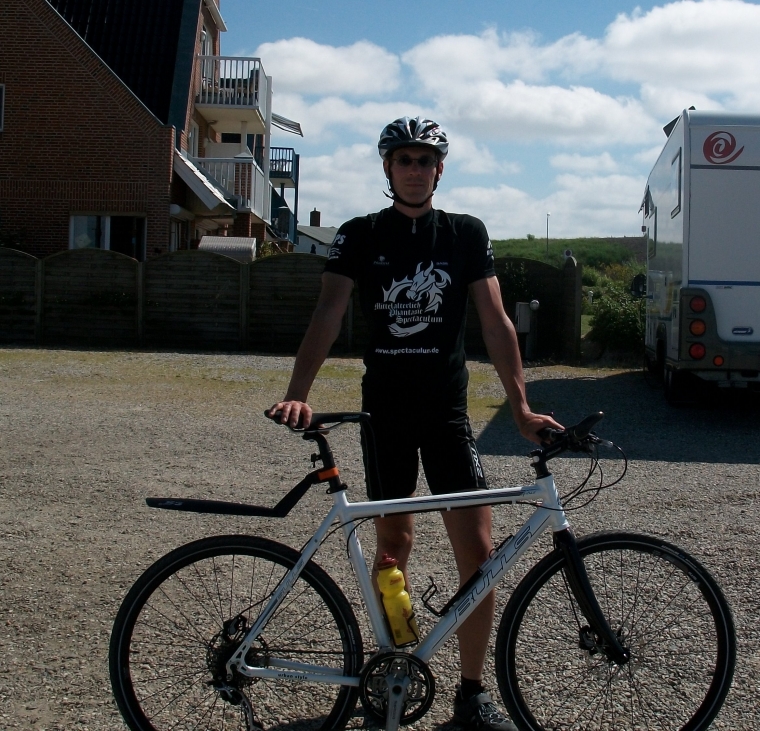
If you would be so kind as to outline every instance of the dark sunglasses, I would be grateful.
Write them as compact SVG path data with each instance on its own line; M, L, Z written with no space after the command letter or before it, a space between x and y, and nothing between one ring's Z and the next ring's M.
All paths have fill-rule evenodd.
M403 168L407 168L416 163L420 168L425 169L431 168L436 166L438 162L437 157L433 155L423 155L417 158L413 158L408 155L404 154L397 157L393 158L393 163L398 165Z

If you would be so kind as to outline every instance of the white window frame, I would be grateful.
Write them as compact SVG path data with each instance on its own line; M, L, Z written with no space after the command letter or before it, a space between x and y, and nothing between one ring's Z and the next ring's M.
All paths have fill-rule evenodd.
M190 133L188 139L188 156L190 157L197 158L199 154L199 147L200 127L194 120L190 120Z
M85 218L98 217L102 219L101 238L101 246L91 248L99 248L105 250L110 250L110 215L107 214L85 213L70 215L69 236L69 249L75 249L74 240L74 218Z
M112 215L120 216L129 214L111 214L89 213L70 214L69 229L69 240L68 249L75 249L74 242L74 218L84 218L97 217L101 218L101 247L96 247L105 250L110 250L110 242L111 221ZM140 253L143 258L137 261L144 261L147 257L147 216L135 215L131 217L141 219L143 228L142 235L142 251Z

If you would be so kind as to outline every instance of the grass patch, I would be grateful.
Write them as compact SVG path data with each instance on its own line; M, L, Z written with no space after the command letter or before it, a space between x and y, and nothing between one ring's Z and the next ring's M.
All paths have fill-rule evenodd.
M546 262L554 266L562 267L564 263L564 252L569 248L578 262L585 266L597 268L625 262L634 258L633 251L614 239L594 238L550 239L547 253L546 239L537 238L531 239L519 239L497 240L492 242L494 254L497 258L506 257L516 257L532 259Z

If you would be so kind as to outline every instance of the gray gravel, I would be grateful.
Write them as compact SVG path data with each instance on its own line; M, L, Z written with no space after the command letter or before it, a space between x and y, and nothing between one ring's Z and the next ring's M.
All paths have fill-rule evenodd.
M0 729L86 729L98 731L124 728L111 696L107 673L107 648L113 618L126 591L146 566L170 549L195 538L218 533L254 532L298 547L316 526L315 515L326 502L320 490L313 490L287 521L237 519L151 511L144 506L145 495L193 496L271 505L310 468L310 447L264 419L261 412L283 394L293 359L269 356L8 349L0 349L0 655ZM639 371L545 366L528 368L529 398L535 410L554 411L560 420L569 424L599 409L608 414L598 432L625 448L631 460L626 480L573 518L577 533L616 527L663 535L695 554L719 579L735 613L739 658L733 688L713 728L755 731L760 694L759 565L760 429L757 424L758 408L744 399L679 411L664 406L662 394ZM473 421L492 485L530 481L526 444L516 434L489 366L474 362L471 392ZM418 598L433 573L444 595L453 590L453 568L438 516L423 516L419 522L412 592ZM312 395L319 410L357 408L361 367L358 360L331 359ZM434 708L415 728L449 728L451 690L456 679L456 646L450 642L431 664L439 692ZM332 442L353 498L363 495L358 435L348 427L335 433ZM495 538L504 537L520 523L523 508L499 508L495 517ZM556 465L557 482L571 483L583 470L579 460L562 459ZM329 569L342 557L342 542L333 539L318 562ZM521 568L499 589L501 607L525 569ZM349 595L354 593L351 577L332 571ZM372 551L371 529L363 534L364 551ZM613 461L607 465L612 474L621 463ZM428 615L418 606L424 628Z

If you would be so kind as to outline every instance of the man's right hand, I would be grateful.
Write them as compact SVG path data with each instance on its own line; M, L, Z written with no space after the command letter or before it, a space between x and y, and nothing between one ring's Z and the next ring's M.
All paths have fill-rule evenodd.
M278 402L269 409L268 414L269 418L274 418L277 411L281 412L279 419L280 423L285 424L292 428L307 428L310 424L313 411L307 402L286 399L284 401Z

